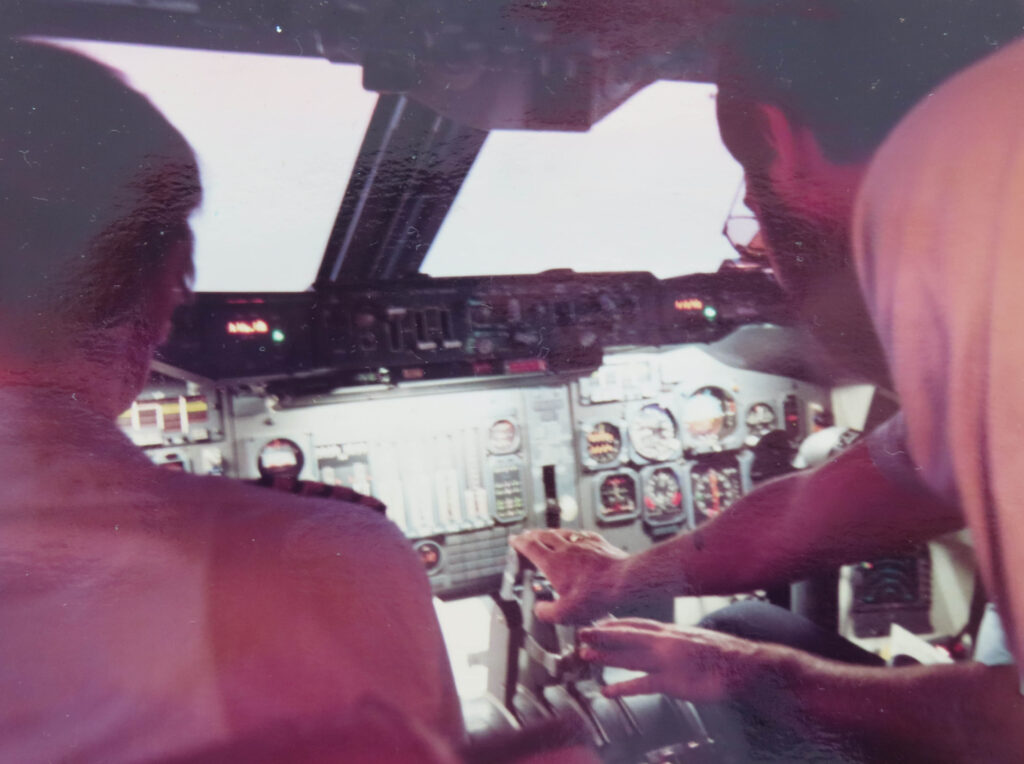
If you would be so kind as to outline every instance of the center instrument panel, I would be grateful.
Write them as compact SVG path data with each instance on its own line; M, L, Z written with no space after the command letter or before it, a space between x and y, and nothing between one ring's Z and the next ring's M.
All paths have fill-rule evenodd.
M413 383L342 388L329 393L278 395L250 386L188 384L169 379L153 384L121 419L121 426L160 466L245 479L276 473L350 488L385 502L388 516L404 531L422 561L437 595L449 598L487 591L498 585L510 534L545 524L545 482L560 508L562 527L597 530L631 552L708 520L751 488L752 449L765 434L781 430L794 444L807 434L814 412L826 404L826 390L786 377L730 367L715 358L710 346L691 344L664 348L640 348L608 353L597 370L583 375Z
M805 435L815 408L825 405L825 390L787 377L731 367L716 358L715 347L746 332L747 346L770 347L762 332L779 332L786 319L777 286L765 273L737 271L660 281L648 273L582 274L554 270L540 275L410 280L369 285L334 286L302 294L203 294L176 314L172 338L160 351L157 367L164 375L121 417L121 427L163 467L281 484L277 476L341 486L383 501L389 516L408 536L439 596L454 597L490 590L498 585L510 534L545 524L556 504L562 526L597 530L631 552L712 518L751 487L752 448L767 434L779 431L794 445Z

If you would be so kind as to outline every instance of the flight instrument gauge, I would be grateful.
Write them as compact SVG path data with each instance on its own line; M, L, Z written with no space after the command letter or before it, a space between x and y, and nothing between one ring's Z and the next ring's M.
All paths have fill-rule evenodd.
M687 434L699 445L715 446L720 444L721 440L733 433L737 422L737 406L734 398L721 388L710 386L698 389L687 399L684 418Z
M717 467L713 466L693 467L690 476L694 513L694 524L698 525L716 516L722 511L726 509L742 495L741 478L738 466Z
M748 434L748 441L752 440L751 446L770 431L777 429L778 419L775 411L768 403L760 402L754 404L748 409L745 421Z
M640 409L629 421L629 434L632 445L638 456L649 461L667 461L679 456L680 444L676 422L671 413L661 405L649 404Z
M508 419L502 419L494 422L488 432L488 451L493 454L500 455L513 453L519 448L520 442L519 430L515 423Z
M443 554L441 548L436 542L428 540L423 540L415 543L414 550L419 557L428 575L432 575L440 569L443 558Z
M585 437L586 456L594 466L601 467L613 464L618 460L622 447L622 438L620 428L608 422L598 422L590 428Z
M598 519L605 522L614 522L631 519L637 517L639 513L637 498L637 481L633 474L621 472L609 475L603 478L599 484L598 507Z
M656 467L647 472L643 480L643 516L648 523L655 524L677 523L682 519L684 508L681 482L675 470L670 467Z
M266 479L274 477L283 478L297 478L301 472L304 465L304 456L301 448L294 442L288 439L279 438L267 442L260 451L257 458L257 468L261 477Z

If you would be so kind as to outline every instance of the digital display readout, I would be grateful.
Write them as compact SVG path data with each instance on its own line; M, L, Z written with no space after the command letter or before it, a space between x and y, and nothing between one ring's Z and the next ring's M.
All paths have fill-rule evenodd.
M270 328L267 322L261 319L253 320L232 320L227 323L226 328L228 334L239 335L258 335L269 334Z
M681 298L674 300L674 308L678 311L684 312L693 311L703 311L705 306L703 301L699 298L691 297L689 298Z

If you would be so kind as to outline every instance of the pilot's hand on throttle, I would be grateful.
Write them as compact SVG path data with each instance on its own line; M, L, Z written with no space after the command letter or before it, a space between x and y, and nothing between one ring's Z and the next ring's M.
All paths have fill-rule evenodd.
M754 642L707 629L679 627L639 618L606 621L579 631L581 659L594 663L646 672L644 676L605 686L603 693L609 697L662 693L682 699L703 702L715 702L741 694L782 666L787 650L778 646Z
M530 530L511 538L511 545L533 563L548 579L559 596L554 602L538 602L535 611L539 619L550 622L588 622L606 614L617 601L623 584L628 553L610 543L595 532L559 530Z

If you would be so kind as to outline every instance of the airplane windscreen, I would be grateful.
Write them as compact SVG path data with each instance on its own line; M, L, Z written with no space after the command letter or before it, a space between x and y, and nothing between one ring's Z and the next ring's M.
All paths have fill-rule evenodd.
M433 276L462 276L501 273L533 273L552 268L572 268L578 271L647 270L662 278L717 270L722 261L737 256L721 232L742 175L740 167L721 144L715 114L714 85L665 81L648 86L585 133L517 131L495 131L489 135L421 269Z
M377 95L362 89L362 70L359 66L334 64L322 59L196 51L123 44L59 41L121 71L135 88L143 92L187 138L199 158L204 194L203 206L193 215L197 291L303 291L313 283Z

